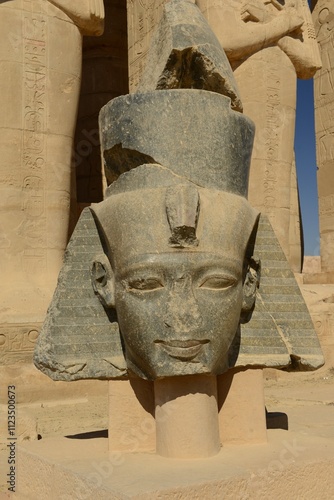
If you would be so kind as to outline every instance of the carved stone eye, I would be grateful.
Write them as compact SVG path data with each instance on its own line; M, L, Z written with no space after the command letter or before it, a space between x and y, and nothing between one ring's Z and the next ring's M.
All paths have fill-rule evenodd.
M234 285L236 283L236 279L235 278L231 276L218 275L216 276L210 276L206 278L205 279L199 287L202 288L216 290L226 289L227 288Z
M156 278L140 278L129 281L129 287L131 290L148 291L159 289L163 288L163 284L161 283L160 279Z

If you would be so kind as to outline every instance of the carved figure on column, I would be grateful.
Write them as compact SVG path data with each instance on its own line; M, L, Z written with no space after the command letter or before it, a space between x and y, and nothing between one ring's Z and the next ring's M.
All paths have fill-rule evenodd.
M210 0L198 0L196 2L204 13L226 52L234 70L246 114L252 118L256 125L256 133L250 175L249 199L252 204L268 216L292 268L296 272L301 272L302 260L302 246L301 235L294 230L294 213L297 209L290 209L290 199L295 207L299 206L298 194L290 180L296 176L294 162L294 141L296 98L296 78L311 78L322 65L316 41L311 15L306 0L300 0L296 2L250 2Z
M103 30L104 9L102 0L51 1L37 0L14 0L0 3L1 46L0 53L1 76L0 81L0 125L2 131L0 141L0 235L0 257L2 264L2 285L0 295L1 309L0 324L6 323L6 329L17 328L17 324L33 324L36 330L44 318L48 303L54 290L67 241L70 204L72 143L76 118L81 74L81 50L83 34L100 35ZM5 362L8 353L3 352Z
M328 273L334 273L334 267L334 170L334 137L333 114L334 79L334 64L333 60L334 46L334 10L332 4L327 1L317 1L313 13L317 39L319 46L323 63L323 67L316 76L314 80L315 114L317 157L318 172L317 170L319 209L320 241L321 271ZM331 282L334 277L328 278Z

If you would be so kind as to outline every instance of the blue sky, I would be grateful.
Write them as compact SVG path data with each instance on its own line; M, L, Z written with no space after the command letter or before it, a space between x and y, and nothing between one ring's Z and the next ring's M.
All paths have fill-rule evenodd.
M304 235L305 255L319 255L319 239L318 206L316 175L317 168L316 159L314 121L313 86L313 80L298 80L296 126L295 145L296 161L303 223Z

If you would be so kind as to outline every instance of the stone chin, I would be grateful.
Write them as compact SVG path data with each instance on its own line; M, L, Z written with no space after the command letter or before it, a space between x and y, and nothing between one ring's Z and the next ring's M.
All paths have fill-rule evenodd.
M151 358L143 369L142 364L131 358L127 357L127 364L129 372L144 379L153 380L161 378L177 376L194 375L202 374L207 375L218 375L225 372L229 369L229 352L219 353L219 362L213 359L212 346L210 340L206 339L203 341L192 340L182 341L172 341L168 342L162 341L155 341L155 347L152 347ZM185 347L179 347L182 343Z

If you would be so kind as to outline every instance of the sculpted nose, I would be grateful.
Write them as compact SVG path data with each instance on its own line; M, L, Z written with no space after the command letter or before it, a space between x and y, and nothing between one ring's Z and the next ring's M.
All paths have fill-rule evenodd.
M186 333L198 328L202 323L202 318L195 298L191 286L190 280L185 279L181 279L175 282L169 294L164 317L164 323L167 328L172 328L175 333Z

